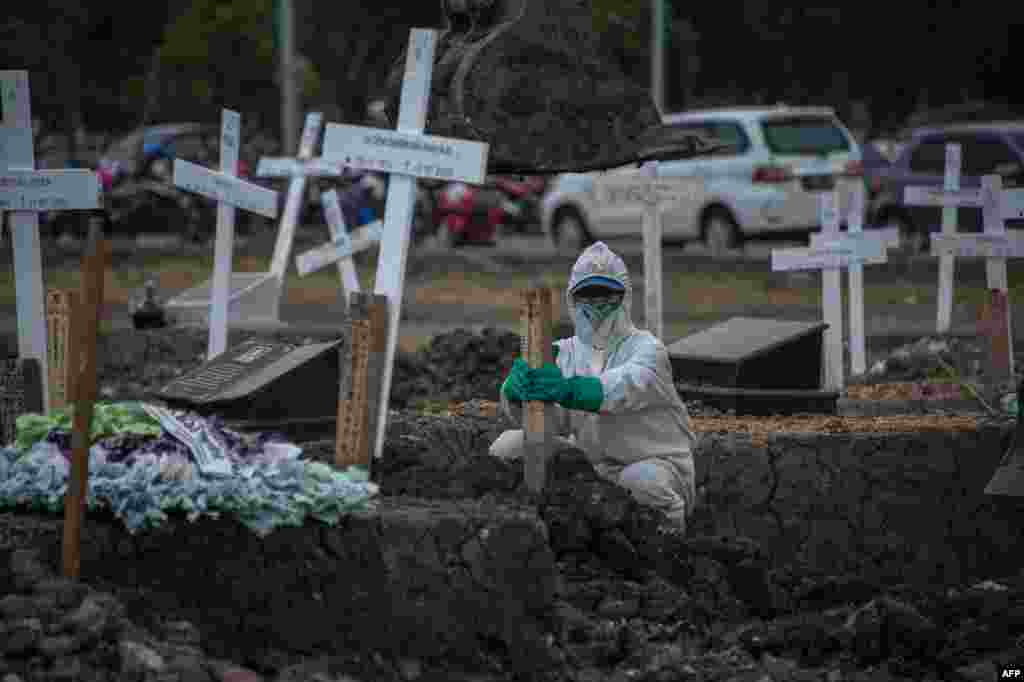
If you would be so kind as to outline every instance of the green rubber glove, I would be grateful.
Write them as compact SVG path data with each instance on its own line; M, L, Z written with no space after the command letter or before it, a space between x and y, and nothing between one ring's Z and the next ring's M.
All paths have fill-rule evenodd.
M556 364L546 363L539 368L529 370L528 376L527 399L537 401L559 403L570 396L570 390L568 382L562 374Z
M521 358L515 360L510 373L503 383L501 390L504 395L510 400L519 402L523 402L527 400L528 379L530 369L527 363Z
M603 387L599 378L591 376L578 376L566 379L555 364L545 364L541 368L530 370L527 399L556 403L568 409L598 412L603 402Z
M565 408L597 413L600 409L604 399L602 383L598 377L590 376L576 376L565 380L569 390L568 396L557 402Z

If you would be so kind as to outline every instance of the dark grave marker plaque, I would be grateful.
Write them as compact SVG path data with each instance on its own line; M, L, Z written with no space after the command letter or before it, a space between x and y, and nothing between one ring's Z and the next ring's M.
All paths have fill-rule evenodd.
M789 321L763 318L736 317L673 343L667 348L675 379L684 399L695 399L725 409L734 409L739 414L780 414L798 412L835 412L839 392L821 390L823 334L828 325L820 322Z
M10 445L16 438L16 420L18 416L29 413L43 413L42 379L40 365L34 358L22 359L16 356L11 356L0 360L0 446Z
M333 428L336 418L340 384L340 353L345 352L343 340L339 339L331 342L302 345L251 340L237 345L172 382L157 392L156 397L172 406L191 410L204 415L216 414L237 428L293 432L297 429Z

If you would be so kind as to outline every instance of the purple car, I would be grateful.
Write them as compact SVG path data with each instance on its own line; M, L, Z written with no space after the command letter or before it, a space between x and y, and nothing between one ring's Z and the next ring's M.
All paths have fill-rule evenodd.
M961 188L980 187L982 175L1001 175L1004 188L1024 186L1024 121L998 123L973 123L914 129L894 164L876 174L869 209L871 222L877 226L899 228L904 248L913 253L927 253L930 248L930 233L941 231L941 207L911 207L903 204L904 188L911 186L942 187L944 182L945 148L948 143L960 143L962 152ZM958 230L964 232L982 232L981 208L958 208ZM1008 221L1007 228L1024 228L1024 221Z

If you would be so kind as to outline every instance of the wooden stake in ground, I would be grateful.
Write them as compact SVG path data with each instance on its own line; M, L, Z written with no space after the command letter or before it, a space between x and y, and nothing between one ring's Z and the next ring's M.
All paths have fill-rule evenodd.
M346 339L341 352L346 354L341 381L336 438L335 464L340 470L355 465L370 468L372 459L373 425L375 421L376 391L379 387L379 378L382 352L386 346L387 314L387 297L379 294L352 293L349 300L350 322L346 329Z
M990 382L995 383L1012 380L1012 355L1009 332L1009 308L1007 291L998 289L990 289L988 298L983 305L980 328L983 334L987 338L988 352L986 362L986 374Z
M539 368L543 363L554 363L553 355L551 327L552 302L551 297L552 291L548 286L526 290L523 295L521 319L525 349L525 359L531 368ZM549 429L553 422L550 406L544 402L530 401L524 404L524 474L527 487L533 493L540 493L543 489L546 477L546 462L551 450L552 435Z
M71 474L65 500L65 519L63 533L63 573L66 578L78 579L80 575L80 553L81 535L88 488L88 463L91 435L91 424L97 391L96 354L98 326L104 293L104 277L109 256L108 241L94 237L82 264L82 296L72 315L73 342L68 363L74 378L72 452Z

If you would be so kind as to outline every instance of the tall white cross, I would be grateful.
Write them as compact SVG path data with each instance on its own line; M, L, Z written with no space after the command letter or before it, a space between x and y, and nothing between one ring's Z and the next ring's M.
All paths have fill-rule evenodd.
M278 203L277 192L242 180L236 176L241 139L241 122L239 113L224 109L222 113L222 125L220 147L220 172L212 171L202 166L180 159L174 159L173 184L184 189L216 200L218 204L215 249L215 257L209 330L208 360L225 351L227 342L228 310L232 267L235 213L236 207L263 215L272 219L277 217Z
M663 340L663 299L662 254L663 226L662 213L666 207L680 202L693 195L693 186L700 179L684 177L660 177L657 161L645 164L640 174L606 174L598 177L595 183L595 201L607 210L634 212L638 210L642 211L643 221L642 228L644 257L645 315L647 329L657 337Z
M880 260L868 258L863 262L850 262L848 269L849 310L851 370L852 375L862 375L866 370L866 338L864 319L864 307L863 266L886 263L885 251ZM863 226L865 207L865 187L858 183L850 192L847 219L847 229L846 240L880 240L886 249L897 248L901 242L898 228L885 228L863 232ZM810 246L821 249L833 236L815 232L811 237Z
M979 205L980 197L980 190L961 190L962 147L957 143L948 143L946 147L944 181L942 190L930 187L911 186L904 189L904 204L910 206L942 206L941 234L946 237L956 235L958 227L958 207ZM940 256L939 267L939 285L937 315L937 332L941 334L949 331L951 324L954 278L954 256L951 252Z
M771 253L772 271L817 269L822 270L822 276L824 320L827 325L825 332L824 354L825 390L840 391L844 383L844 371L842 333L843 319L841 301L841 269L857 263L885 262L886 246L882 240L845 236L839 234L839 220L838 195L834 191L821 194L819 208L822 236L816 247L804 248L773 249Z
M18 345L20 358L35 358L41 368L44 410L49 410L47 339L45 296L41 258L38 211L97 209L101 207L101 186L95 173L90 170L34 170L33 136L28 72L23 70L0 71L0 109L3 119L0 128L0 219L4 211L11 211L10 225L13 247L18 327Z
M386 351L382 375L374 455L382 456L388 409L394 356L397 345L406 263L414 212L416 177L427 177L482 185L486 174L488 144L424 135L437 32L429 29L411 29L400 102L397 131L333 124L328 125L324 143L323 157L362 169L391 173L385 208L384 227L374 293L387 295L389 320Z

